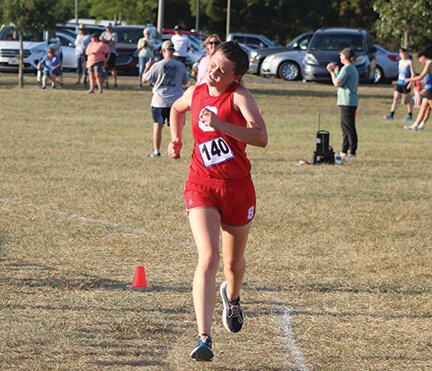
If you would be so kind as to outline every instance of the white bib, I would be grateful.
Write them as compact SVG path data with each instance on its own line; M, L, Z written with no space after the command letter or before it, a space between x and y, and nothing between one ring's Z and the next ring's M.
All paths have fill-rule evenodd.
M234 156L231 149L224 139L220 137L218 137L207 142L199 144L199 150L205 167L213 166L234 158Z

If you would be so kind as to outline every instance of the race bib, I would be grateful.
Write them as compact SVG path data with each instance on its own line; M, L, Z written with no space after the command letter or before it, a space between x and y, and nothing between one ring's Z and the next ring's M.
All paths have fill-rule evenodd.
M199 145L199 150L205 167L213 166L234 158L231 148L229 146L223 138L219 137Z

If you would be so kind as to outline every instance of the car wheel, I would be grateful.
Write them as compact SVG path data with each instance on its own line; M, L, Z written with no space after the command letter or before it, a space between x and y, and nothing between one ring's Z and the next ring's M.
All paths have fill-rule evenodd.
M285 61L287 62L283 62L279 68L279 76L283 79L287 81L291 81L299 79L301 76L300 69L298 65L294 62L290 61Z
M383 82L384 78L384 74L382 68L378 66L375 68L373 81L376 85L376 83L380 83Z

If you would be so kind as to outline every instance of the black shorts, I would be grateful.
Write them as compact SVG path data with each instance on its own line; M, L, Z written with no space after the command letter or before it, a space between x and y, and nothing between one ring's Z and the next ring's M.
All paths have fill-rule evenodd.
M102 62L98 62L89 67L88 69L90 72L101 73L103 69L104 65L104 64L103 60Z
M423 90L421 96L422 94L422 97L428 100L432 100L432 89L426 89L428 90Z
M116 63L117 55L113 53L111 53L110 56L109 61L108 59L107 66L109 70L110 70L116 67Z
M152 112L153 122L162 125L167 121L168 127L170 123L169 118L170 120L170 107L163 108L159 107L155 107L151 107Z
M411 92L411 88L407 89L407 85L396 84L395 88L395 92L396 91L403 94L409 94Z

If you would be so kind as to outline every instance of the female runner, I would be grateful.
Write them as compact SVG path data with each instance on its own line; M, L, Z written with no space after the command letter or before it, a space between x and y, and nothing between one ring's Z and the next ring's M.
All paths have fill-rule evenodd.
M222 252L225 280L221 285L220 290L224 308L222 319L227 330L234 333L241 330L245 318L240 303L240 291L245 269L245 260L244 255L251 222L254 217L256 204L255 193L250 173L251 166L245 151L247 144L265 147L268 140L266 126L252 95L240 82L249 65L248 55L236 42L227 42L220 45L210 61L208 69L206 84L191 87L172 106L170 119L172 140L168 147L168 155L175 158L180 156L182 134L186 112L191 111L192 130L194 145L188 178L185 187L184 195L191 228L198 251L198 261L193 282L193 297L198 329L198 343L189 356L196 361L211 361L213 357L211 334L211 323L216 301L215 283L219 262L219 230L222 235Z

